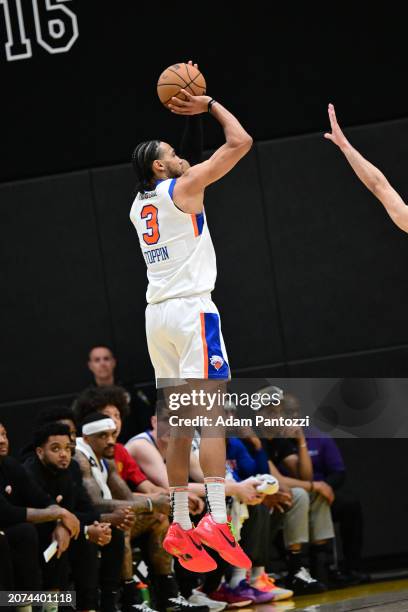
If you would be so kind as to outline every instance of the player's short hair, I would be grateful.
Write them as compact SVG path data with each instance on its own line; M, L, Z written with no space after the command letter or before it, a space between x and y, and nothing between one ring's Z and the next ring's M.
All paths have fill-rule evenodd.
M105 386L101 387L90 387L80 394L74 403L73 408L76 418L82 426L86 417L92 413L100 413L106 406L113 405L118 409L122 420L129 414L129 396L127 392L124 388L117 386Z
M136 190L142 193L151 190L151 185L154 175L152 165L155 160L160 158L160 140L152 140L143 142L137 145L132 155L132 164L138 179L138 182L136 186Z
M53 405L43 409L37 416L36 421L36 426L41 426L46 424L60 421L65 420L71 420L75 425L75 419L73 411L69 406L59 405Z
M64 424L57 422L50 422L42 425L34 434L34 448L41 447L47 443L48 439L52 436L61 436L63 435L68 437L70 442L70 431L68 426Z

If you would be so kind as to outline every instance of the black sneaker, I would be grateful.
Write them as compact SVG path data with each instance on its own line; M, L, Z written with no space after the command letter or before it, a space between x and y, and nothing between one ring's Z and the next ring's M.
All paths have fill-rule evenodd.
M312 577L308 569L304 567L301 567L296 574L288 576L286 586L294 592L294 595L300 596L301 595L305 595L321 593L327 590L327 586Z
M209 608L210 607L191 603L180 594L176 597L172 597L167 600L166 607L166 612L209 612Z

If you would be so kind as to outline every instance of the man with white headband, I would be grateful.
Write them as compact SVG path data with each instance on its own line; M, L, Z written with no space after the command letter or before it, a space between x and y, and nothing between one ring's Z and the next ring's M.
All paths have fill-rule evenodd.
M83 425L82 431L83 437L77 439L75 457L78 461L78 456L83 457L83 464L87 463L86 476L79 461L84 478L84 484L90 495L92 489L96 491L100 500L112 500L112 495L108 485L108 469L103 459L104 448L111 438L115 431L115 425L111 419L99 418ZM117 529L112 529L112 541L113 545L104 550L101 559L100 575L101 587L101 599L100 606L101 612L113 612L117 609L116 605L117 595L120 585L121 568L124 551L124 534ZM133 522L133 516L130 512L125 526L130 526ZM100 512L104 511L102 505L94 504ZM95 502L94 498L91 494L91 500Z
M188 612L208 612L208 607L193 606L184 601L178 592L178 586L172 572L172 557L163 549L162 544L169 525L167 516L170 510L168 494L161 494L150 497L139 494L134 494L120 477L114 464L114 455L117 433L114 421L100 413L93 413L84 419L82 426L82 438L77 438L77 451L75 457L81 468L85 485L95 505L100 511L109 512L118 506L129 507L134 514L134 523L131 530L131 536L136 537L147 533L150 566L152 571L156 597L156 606L159 611L182 612L188 608ZM110 612L116 610L113 604Z

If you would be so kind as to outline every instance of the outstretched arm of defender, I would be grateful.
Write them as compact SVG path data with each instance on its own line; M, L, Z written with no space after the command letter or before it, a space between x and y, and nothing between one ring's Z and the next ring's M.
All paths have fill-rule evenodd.
M224 131L226 142L206 161L187 170L178 181L177 190L184 195L193 195L202 192L206 186L218 180L228 173L250 149L252 145L252 139L234 116L218 102L213 102L210 112L221 125ZM191 96L187 91L182 90L186 97L186 102L173 97L169 108L174 113L184 115L193 115L207 112L209 103L211 99L209 96Z
M337 121L334 106L330 103L328 110L332 133L325 133L325 138L330 140L337 145L344 155L358 177L369 190L380 200L390 217L397 226L404 231L408 233L408 209L401 197L390 184L382 172L362 156L348 141L342 131Z

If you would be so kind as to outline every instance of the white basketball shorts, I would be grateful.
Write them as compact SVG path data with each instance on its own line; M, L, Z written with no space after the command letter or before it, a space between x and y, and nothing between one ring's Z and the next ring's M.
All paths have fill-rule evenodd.
M221 331L220 316L217 308L211 299L211 293L200 296L177 298L169 299L156 304L149 304L146 309L146 330L148 349L155 372L156 382L160 379L182 379L191 378L228 380L230 376L227 354Z

